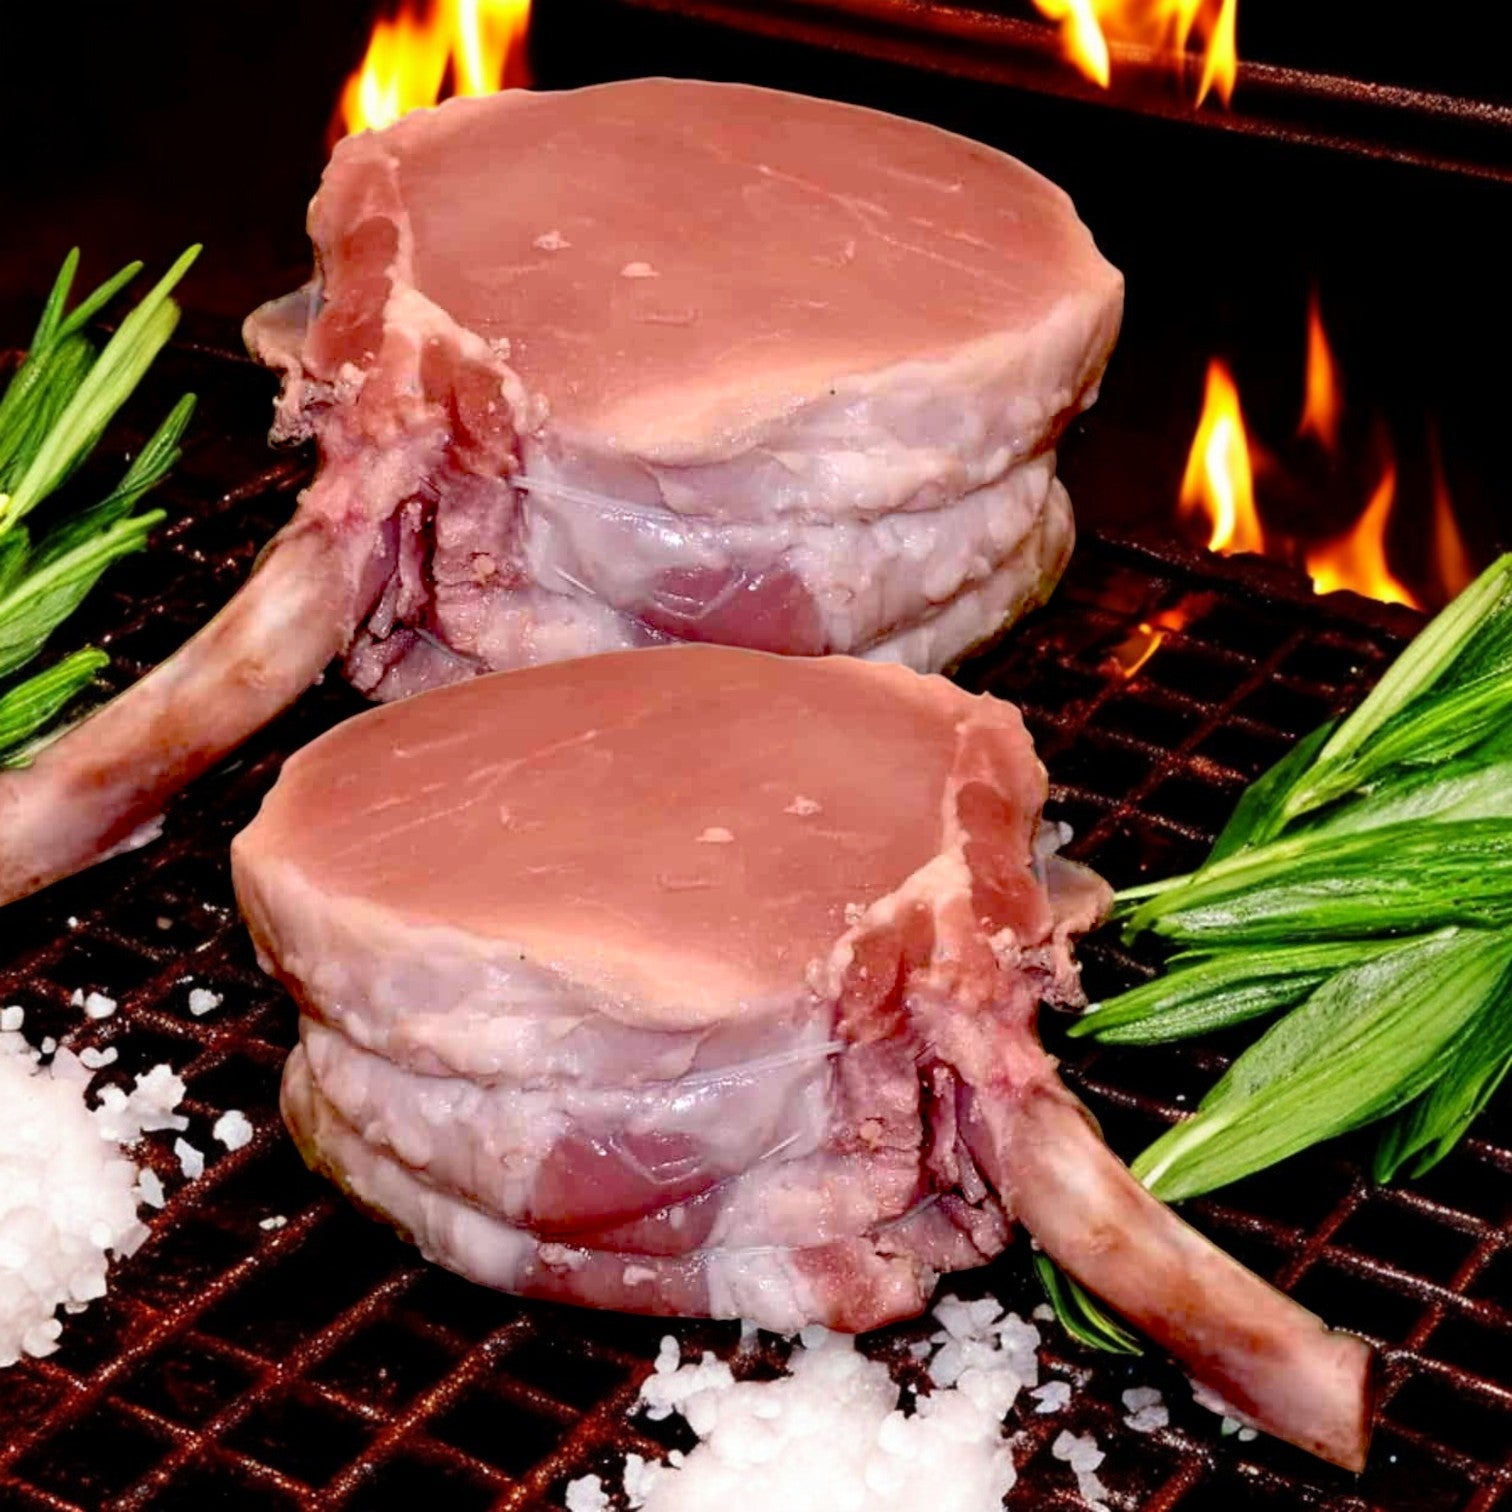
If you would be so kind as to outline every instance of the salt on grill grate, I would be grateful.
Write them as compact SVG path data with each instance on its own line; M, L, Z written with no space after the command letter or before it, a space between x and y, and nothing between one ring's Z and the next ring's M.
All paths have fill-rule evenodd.
M151 1148L168 1199L143 1250L114 1271L110 1296L66 1323L60 1352L0 1373L0 1508L388 1508L432 1501L448 1509L560 1507L567 1482L592 1473L614 1481L625 1455L688 1447L673 1428L627 1417L667 1331L690 1353L735 1353L735 1327L600 1315L492 1295L433 1269L304 1170L277 1124L277 1077L296 1030L293 1008L254 964L230 896L227 849L289 752L361 704L334 676L174 807L163 841L0 913L0 1002L22 1004L29 1036L121 1052L98 1076L115 1082L165 1060L188 1082L189 1140L206 1153L205 1175L185 1183L167 1141ZM1091 1357L1052 1335L1046 1364L1076 1385L1068 1411L1014 1419L1020 1477L1010 1509L1081 1507L1053 1444L1063 1430L1097 1437L1111 1506L1122 1509L1476 1512L1512 1507L1512 1105L1505 1096L1461 1149L1424 1182L1383 1192L1370 1187L1347 1143L1189 1205L1192 1218L1237 1255L1340 1325L1355 1327L1383 1345L1382 1418L1369 1471L1358 1483L1274 1442L1226 1439L1168 1366ZM1119 882L1187 865L1200 855L1242 785L1327 712L1356 698L1399 646L1412 621L1393 611L1318 605L1260 568L1091 536L1049 608L960 676L1022 704L1054 779L1054 810L1076 828L1075 851ZM185 349L166 354L144 414L187 386L203 397L190 448L164 499L173 522L93 602L81 631L110 645L124 682L166 654L226 596L290 508L308 460L265 451L268 377L242 362ZM1049 1017L1045 1035L1116 1146L1126 1157L1194 1101L1223 1065L1221 1044L1139 1052L1065 1043ZM993 1267L950 1284L963 1297L988 1290L1024 1317L1040 1302L1022 1242ZM1103 938L1083 949L1089 989L1107 993L1149 968ZM1124 1390L1154 1384L1171 1410L1170 1425L1146 1435L1125 1427ZM891 1330L868 1343L906 1375L924 1323ZM254 1137L230 1151L210 1131L233 1108L248 1115ZM69 1005L76 990L116 997L117 1013L97 1022ZM223 998L213 1014L191 1012L191 987ZM741 1369L772 1371L779 1359L758 1349Z

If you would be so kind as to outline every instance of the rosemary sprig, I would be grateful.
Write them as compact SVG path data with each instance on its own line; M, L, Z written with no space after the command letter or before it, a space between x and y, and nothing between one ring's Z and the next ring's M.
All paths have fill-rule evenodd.
M1231 1065L1194 1112L1141 1153L1131 1169L1159 1196L1177 1201L1237 1181L1318 1142L1378 1121L1383 1124L1372 1171L1377 1181L1421 1175L1453 1149L1512 1069L1512 559L1511 554L1494 563L1414 640L1351 716L1314 732L1246 791L1206 862L1194 873L1128 889L1117 900L1127 936L1153 931L1183 946L1162 975L1089 1012L1070 1032L1119 1043L1156 1044L1264 1018L1271 1024ZM1050 1293L1066 1327L1096 1345L1099 1332L1074 1293Z
M200 251L191 246L127 317L99 351L84 328L140 272L140 263L129 264L68 310L78 263L77 249L68 254L47 298L27 354L0 396L0 765L22 763L70 701L84 690L108 660L101 651L85 649L22 682L6 683L34 659L112 563L141 548L163 512L132 513L140 501L172 469L195 402L190 395L180 400L110 493L96 504L54 520L37 540L25 521L76 473L175 329L179 311L170 294Z

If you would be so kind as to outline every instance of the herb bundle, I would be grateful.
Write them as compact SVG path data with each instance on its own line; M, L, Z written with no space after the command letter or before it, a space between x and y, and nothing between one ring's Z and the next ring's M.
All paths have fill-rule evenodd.
M1126 939L1151 931L1179 946L1163 974L1091 1010L1070 1031L1109 1043L1153 1045L1267 1018L1270 1025L1231 1065L1190 1116L1142 1152L1131 1169L1153 1193L1172 1202L1230 1184L1323 1140L1381 1122L1373 1169L1376 1181L1423 1174L1452 1149L1512 1068L1512 556L1503 556L1420 633L1353 715L1317 730L1247 789L1206 862L1195 873L1124 890L1116 900ZM1047 1287L1062 1319L1077 1337L1106 1348L1110 1319L1062 1285Z
M141 263L130 264L70 310L66 310L78 264L77 249L67 256L50 293L26 355L0 397L0 766L23 765L55 719L109 661L104 652L87 647L26 678L18 678L113 562L142 548L150 531L163 517L161 510L134 512L141 499L172 470L195 401L191 395L180 400L104 499L60 516L52 498L75 474L170 337L180 313L170 294L200 250L192 246L128 315L102 349L88 336L85 327L140 272ZM40 507L41 532L28 520Z

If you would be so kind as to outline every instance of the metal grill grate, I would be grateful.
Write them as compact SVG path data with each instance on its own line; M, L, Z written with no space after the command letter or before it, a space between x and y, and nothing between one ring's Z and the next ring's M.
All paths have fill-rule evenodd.
M599 1315L494 1295L435 1270L305 1172L277 1122L276 1077L295 1030L294 1008L256 968L231 904L226 849L290 751L359 704L334 678L174 807L163 841L0 914L0 1002L23 1004L30 1037L121 1049L97 1085L167 1060L189 1083L190 1140L208 1154L205 1175L186 1183L164 1136L149 1136L148 1155L170 1192L147 1246L115 1271L110 1296L67 1322L59 1353L0 1373L0 1508L229 1508L560 1507L566 1481L590 1472L613 1479L624 1454L685 1446L674 1429L625 1415L668 1327L690 1349L735 1350L734 1327ZM1070 1473L1048 1447L1063 1426L1098 1435L1112 1504L1121 1509L1484 1512L1512 1500L1512 1113L1504 1098L1455 1157L1414 1188L1373 1190L1346 1145L1191 1205L1191 1217L1232 1251L1338 1324L1356 1328L1383 1345L1383 1416L1370 1469L1358 1483L1275 1443L1226 1441L1165 1364L1093 1358L1054 1338L1049 1353L1078 1387L1070 1410L1053 1418L1017 1411L1015 1508L1080 1508ZM1056 782L1055 807L1078 830L1077 850L1117 882L1194 861L1244 783L1324 715L1358 695L1398 646L1411 617L1318 606L1285 581L1200 557L1090 538L1051 607L961 677L1022 703ZM270 462L259 432L269 390L265 374L206 352L178 351L155 381L163 398L189 383L203 395L196 440L166 500L176 523L100 597L87 630L112 646L124 680L161 658L228 593L290 505L308 465L301 457ZM1222 1043L1150 1052L1068 1049L1068 1074L1126 1156L1191 1104L1224 1063ZM991 1269L953 1283L962 1294L988 1289L1022 1313L1040 1301L1020 1243ZM1171 1427L1147 1437L1122 1426L1121 1390L1155 1383L1173 1407ZM1148 968L1103 940L1085 948L1088 986L1097 994ZM256 1137L233 1154L213 1142L210 1125L230 1107L249 1115ZM78 987L119 998L114 1017L84 1024L68 999ZM917 1326L889 1331L872 1345L901 1362ZM198 1018L187 1007L192 985L221 994L222 1006ZM777 1361L769 1344L744 1366L769 1370Z

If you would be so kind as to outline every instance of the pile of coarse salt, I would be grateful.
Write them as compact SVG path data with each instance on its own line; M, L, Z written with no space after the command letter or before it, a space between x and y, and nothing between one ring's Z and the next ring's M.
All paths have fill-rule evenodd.
M631 1455L624 1477L625 1504L634 1512L703 1512L719 1506L768 1506L792 1512L994 1512L1015 1482L1015 1468L1002 1423L1020 1392L1037 1384L1039 1331L989 1298L969 1302L947 1297L934 1310L942 1329L914 1348L935 1387L902 1410L899 1389L885 1366L859 1353L852 1339L815 1326L802 1330L783 1378L762 1382L736 1382L729 1365L706 1353L697 1363L682 1364L675 1339L665 1338L653 1373L641 1388L640 1405L653 1421L680 1414L700 1440L696 1448L661 1465ZM588 1475L567 1487L568 1512L606 1512L613 1504L600 1478Z
M149 1233L137 1217L139 1204L162 1205L161 1185L149 1170L139 1171L121 1149L151 1130L186 1128L187 1120L174 1112L186 1089L166 1065L137 1077L132 1091L107 1086L93 1111L84 1099L92 1071L78 1055L59 1047L48 1065L22 1036L23 1011L15 1006L0 1009L0 1305L0 1367L12 1365L23 1355L43 1356L54 1352L63 1326L57 1311L78 1312L105 1293L108 1259L133 1254Z

